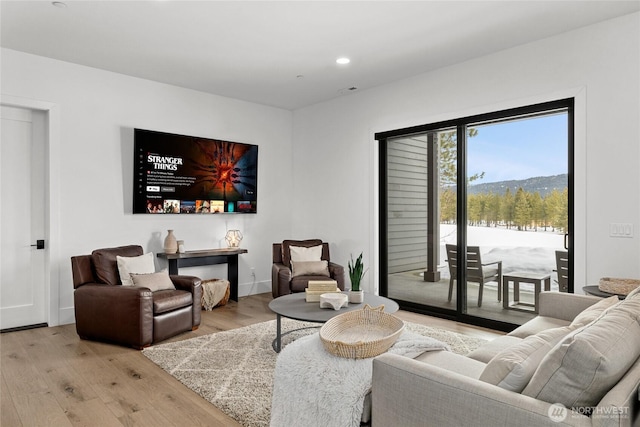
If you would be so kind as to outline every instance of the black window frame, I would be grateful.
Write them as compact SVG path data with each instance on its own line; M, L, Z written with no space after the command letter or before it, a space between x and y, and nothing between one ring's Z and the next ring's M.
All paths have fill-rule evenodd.
M528 118L552 114L555 111L567 112L568 186L568 235L566 240L569 256L569 294L574 292L573 274L574 256L572 249L574 245L574 204L575 98L572 97L459 118L376 133L374 137L378 142L379 220L379 291L382 296L388 296L388 269L387 224L388 216L387 157L388 139L411 136L445 128L455 128L457 132L457 182L466 182L466 151L467 146L466 129L471 125L488 124L509 121L519 117ZM504 331L509 331L520 325L466 314L466 269L458 268L456 310L424 305L406 301L397 301L401 309ZM466 247L466 232L467 190L466 185L457 185L457 243L459 247ZM459 265L466 265L466 251L460 251Z

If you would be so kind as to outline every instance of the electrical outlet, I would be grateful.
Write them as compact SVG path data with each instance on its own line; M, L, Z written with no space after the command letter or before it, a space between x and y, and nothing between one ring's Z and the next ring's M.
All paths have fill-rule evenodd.
M609 227L609 231L610 237L629 238L633 238L633 223L610 223Z

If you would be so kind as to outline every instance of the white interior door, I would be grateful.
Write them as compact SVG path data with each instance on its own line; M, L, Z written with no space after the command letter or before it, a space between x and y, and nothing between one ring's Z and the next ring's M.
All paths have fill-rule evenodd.
M41 111L1 106L0 192L0 326L2 330L46 323L47 319L46 283L45 266L47 248L45 223L46 207L45 201L46 145L46 113ZM45 240L45 249L38 249L35 245L38 240Z

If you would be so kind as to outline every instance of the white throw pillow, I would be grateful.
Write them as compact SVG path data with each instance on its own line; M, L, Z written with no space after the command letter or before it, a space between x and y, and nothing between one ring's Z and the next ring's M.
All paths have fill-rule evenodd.
M321 261L292 261L292 277L300 276L305 275L321 275L329 277L330 275L328 268L328 262L325 260Z
M527 337L518 343L510 346L502 351L492 358L483 371L479 379L502 388L519 393L526 387L544 357L559 342L574 329L568 326L545 330Z
M130 276L131 273L140 274L144 274L155 273L155 269L153 253L149 253L134 257L126 257L116 256L117 264L120 278L123 286L134 286Z
M292 262L300 262L321 261L323 245L318 245L316 246L309 247L291 246L290 249L290 257Z
M134 287L147 288L154 292L162 290L172 290L176 289L168 274L167 270L165 269L157 273L141 274L132 273L131 277Z

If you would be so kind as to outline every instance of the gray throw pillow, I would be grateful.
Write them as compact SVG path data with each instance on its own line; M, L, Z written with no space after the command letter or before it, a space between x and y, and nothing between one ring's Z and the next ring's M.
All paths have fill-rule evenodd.
M634 298L628 299L605 311L602 315L591 323L571 333L552 350L543 360L527 386L522 394L551 403L560 403L568 407L595 407L604 396L622 377L640 356L640 293Z
M131 274L134 288L135 287L147 288L154 292L161 290L172 290L176 289L168 274L167 270L163 270L157 273L141 274Z
M328 262L324 260L322 261L291 261L292 267L292 277L307 275L320 275L329 277L330 275L328 268Z

